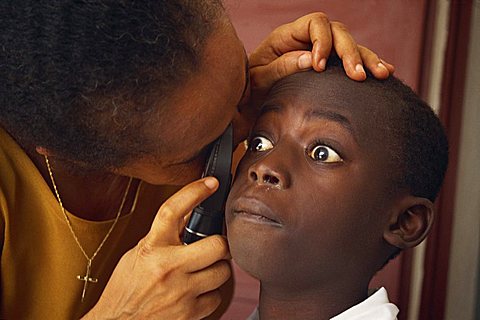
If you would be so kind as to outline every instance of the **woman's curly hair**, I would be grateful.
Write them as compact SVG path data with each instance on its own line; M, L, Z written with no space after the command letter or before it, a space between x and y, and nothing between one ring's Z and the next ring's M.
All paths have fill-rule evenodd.
M9 0L0 3L0 124L23 144L46 147L65 159L79 162L98 169L119 167L140 154L151 152L149 144L142 137L142 127L153 112L159 112L159 102L199 68L206 40L215 29L224 11L221 0L166 0L146 1L124 0L41 0L23 1Z

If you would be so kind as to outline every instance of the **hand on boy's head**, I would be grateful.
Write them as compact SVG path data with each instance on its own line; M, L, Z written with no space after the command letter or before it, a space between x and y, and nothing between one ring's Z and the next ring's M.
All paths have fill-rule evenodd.
M249 128L258 114L259 108L266 95L275 82L289 75L311 69L321 73L326 67L326 62L332 50L342 59L345 72L352 80L362 81L366 79L365 67L378 79L384 79L390 76L394 71L394 66L380 59L373 51L357 44L345 26L339 22L331 22L324 13L316 12L304 16L288 24L283 25L274 30L254 51L249 57L251 84L252 93L248 105L240 108L243 115L243 127Z
M240 266L261 280L289 286L310 286L312 280L325 281L338 277L348 281L350 277L371 277L396 250L416 245L424 238L432 222L432 204L442 180L446 164L446 141L438 120L431 110L394 78L382 83L371 79L363 84L350 81L338 66L340 61L321 74L311 72L294 74L277 83L271 90L249 140L249 149L239 165L234 183L228 200L226 213L230 247L234 258Z
M331 22L324 13L316 12L304 16L291 23L280 26L266 38L250 56L249 59L253 81L253 88L260 91L269 89L277 81L290 74L311 69L320 72L325 70L327 61L332 50L343 60L346 75L354 80L361 81L366 78L364 67L370 70L374 76L380 79L384 79L394 72L394 66L381 59L372 51L356 43L344 24L337 22Z

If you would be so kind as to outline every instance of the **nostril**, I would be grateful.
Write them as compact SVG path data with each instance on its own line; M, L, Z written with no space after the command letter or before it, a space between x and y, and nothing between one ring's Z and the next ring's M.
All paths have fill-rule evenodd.
M253 181L257 181L258 179L258 177L256 173L255 172L251 172L250 175L250 176Z
M263 178L263 182L269 184L275 185L279 184L279 179L276 177L269 175L265 175Z

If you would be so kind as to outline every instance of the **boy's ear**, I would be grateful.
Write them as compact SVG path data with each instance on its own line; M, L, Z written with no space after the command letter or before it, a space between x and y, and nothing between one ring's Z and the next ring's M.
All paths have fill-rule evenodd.
M411 196L407 196L401 200L392 213L388 225L384 231L384 239L390 244L398 248L403 249L414 247L424 240L431 228L434 218L434 206L432 202L425 198Z

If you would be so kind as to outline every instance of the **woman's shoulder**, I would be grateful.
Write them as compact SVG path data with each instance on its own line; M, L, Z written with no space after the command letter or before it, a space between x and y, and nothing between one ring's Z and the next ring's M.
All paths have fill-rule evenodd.
M23 173L28 174L32 170L36 169L33 163L25 152L21 147L15 140L4 128L0 127L0 176L3 180L8 173ZM18 172L21 169L25 171Z
M21 147L7 131L0 127L0 209L3 215L9 209L23 201L32 201L33 195L48 191L48 187L40 173L23 149Z

